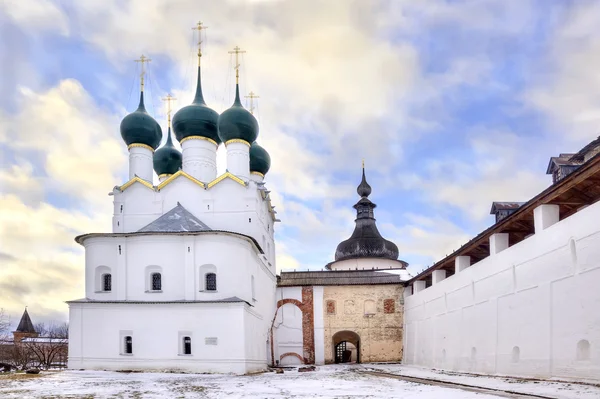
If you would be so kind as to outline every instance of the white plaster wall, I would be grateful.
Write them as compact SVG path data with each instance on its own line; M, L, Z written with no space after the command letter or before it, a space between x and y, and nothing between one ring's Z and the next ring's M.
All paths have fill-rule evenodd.
M325 336L324 313L324 286L313 286L314 326L314 336L315 358L315 364L320 365L325 364L325 345L324 340Z
M369 270L373 269L377 270L381 270L397 268L401 268L403 266L400 262L388 259L368 258L359 258L355 259L348 259L340 261L335 262L330 265L331 270Z
M279 360L281 365L292 365L301 364L300 360L292 356L287 356L280 360L282 354L293 352L303 356L302 312L295 304L290 303L286 303L279 308L273 325L274 329L273 337L274 341L274 359ZM276 301L283 299L295 299L302 302L302 287L277 287Z
M404 363L438 368L496 374L600 380L600 274L600 203L596 203L513 246L487 258L436 284L405 298L405 352ZM577 345L582 339L590 343L589 359L577 359ZM519 356L514 356L517 347Z
M179 236L171 235L157 235L118 237L92 237L85 240L84 244L86 251L86 298L102 300L170 301L175 300L206 300L223 299L236 296L252 304L258 299L263 311L270 312L273 305L275 289L275 276L271 268L256 251L254 246L248 239L225 233L206 233L198 235ZM109 267L112 272L112 282L113 288L111 292L96 291L96 267ZM216 268L217 280L217 292L202 292L204 274L200 273L200 268L204 265L212 265ZM147 292L148 267L160 268L162 276L162 292ZM251 276L254 276L256 297L252 298Z
M262 248L269 263L275 268L274 222L268 211L267 201L263 200L255 182L251 180L247 186L243 186L229 179L225 179L209 189L203 188L181 175L158 192L139 183L135 183L122 192L118 190L113 191L114 199L113 232L121 233L134 232L144 227L172 209L179 203L190 212L214 230L222 230L236 232L253 237Z
M257 316L253 314L248 305L243 303L227 304L70 304L70 334L68 367L72 369L143 370L178 370L192 372L231 372L240 374L266 369L266 355L259 353L264 350L264 343L257 340L257 336L263 333ZM180 348L181 332L192 337L192 355L182 355ZM122 334L125 330L133 338L133 355L122 354ZM217 345L207 345L204 338L217 337ZM245 338L244 331L254 331Z

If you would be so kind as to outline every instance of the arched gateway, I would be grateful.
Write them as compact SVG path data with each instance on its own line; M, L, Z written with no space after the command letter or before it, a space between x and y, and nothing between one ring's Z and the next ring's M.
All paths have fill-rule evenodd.
M360 338L358 334L354 332L345 330L346 331L340 331L334 334L332 338L332 344L333 356L335 360L335 363L347 363L355 361L360 364ZM353 346L356 351L356 355L354 357L352 352Z

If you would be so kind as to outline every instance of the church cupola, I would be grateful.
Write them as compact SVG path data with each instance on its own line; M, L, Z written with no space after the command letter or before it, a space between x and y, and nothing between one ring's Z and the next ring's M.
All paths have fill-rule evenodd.
M363 166L362 179L357 189L360 199L354 206L357 212L356 223L355 229L351 237L338 245L335 255L335 262L349 259L366 258L382 258L397 261L399 254L398 248L394 243L383 238L377 228L374 216L374 209L377 205L370 201L368 197L371 192L371 186L367 183L365 175L364 164Z
M270 156L266 150L256 142L253 142L250 147L249 153L250 161L250 168L251 178L256 181L262 181L268 172L270 168L271 162Z
M213 181L216 177L216 153L218 146L221 142L218 131L218 124L219 116L217 112L207 106L203 97L201 79L201 38L202 30L207 29L200 21L194 29L198 31L198 61L196 93L192 104L182 108L174 115L172 125L177 139L182 146L183 156L183 171L204 182Z
M129 179L137 176L152 183L152 154L159 145L162 139L162 131L159 125L154 118L147 113L144 104L144 64L152 61L143 55L136 62L141 62L141 80L140 101L137 110L125 117L120 124L120 130L122 138L128 146L129 154Z
M161 182L173 174L174 174L180 170L182 166L182 154L177 150L173 144L171 136L171 120L170 116L171 112L171 101L175 99L170 94L163 100L167 101L168 109L167 113L168 123L168 134L166 143L154 153L153 160L154 170L158 176Z
M257 138L259 129L257 120L251 113L243 107L240 100L239 85L239 54L244 53L237 45L231 53L235 54L236 60L236 93L233 105L219 116L219 134L220 138L224 143L227 149L227 168L229 172L240 177L249 178L249 167L250 163L249 156L249 150L251 145Z

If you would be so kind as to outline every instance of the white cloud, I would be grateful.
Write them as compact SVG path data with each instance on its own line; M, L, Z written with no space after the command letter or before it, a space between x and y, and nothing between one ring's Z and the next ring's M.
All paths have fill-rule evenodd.
M4 0L0 5L3 14L9 16L13 21L27 30L44 31L54 31L65 36L69 34L69 26L66 14L50 0Z

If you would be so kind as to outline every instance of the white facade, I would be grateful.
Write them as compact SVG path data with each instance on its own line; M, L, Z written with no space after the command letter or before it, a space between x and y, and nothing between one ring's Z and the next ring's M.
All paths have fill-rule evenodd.
M471 266L469 257L461 256L456 258L456 274L447 278L442 273L433 276L433 285L425 289L425 281L416 281L413 287L415 292L405 297L404 363L459 371L520 376L572 378L600 380L600 224L600 203L596 203L559 222L557 205L542 205L534 210L535 234L510 248L504 234L495 234L490 239L490 256Z
M229 173L216 178L213 174L213 160L204 145L215 146L205 140L189 140L184 143L184 170L162 180L158 186L153 186L146 172L152 173L151 150L133 145L130 150L130 181L113 190L114 208L112 233L83 235L77 239L85 248L86 298L69 302L70 312L69 368L77 369L142 370L176 370L194 372L221 372L244 373L264 370L268 364L267 353L270 327L275 309L275 248L273 234L275 218L268 194L262 183ZM146 227L177 207L182 207L193 223L201 222L205 226L199 230L155 230ZM174 223L182 215L171 215Z

